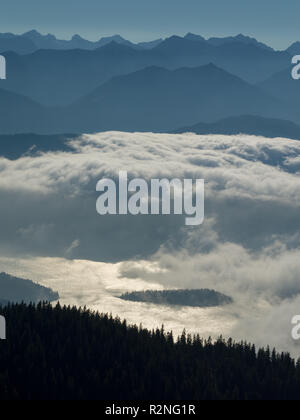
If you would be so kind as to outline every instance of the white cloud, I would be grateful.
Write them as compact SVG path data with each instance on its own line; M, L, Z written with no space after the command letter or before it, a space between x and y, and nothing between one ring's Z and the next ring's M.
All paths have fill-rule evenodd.
M210 287L233 296L235 303L227 312L226 319L231 319L224 331L260 342L275 342L280 348L296 350L291 342L289 317L297 309L300 293L300 191L299 166L300 142L286 139L268 139L251 136L209 136L111 132L84 136L72 141L73 152L48 153L35 157L23 157L16 161L0 160L0 252L7 257L65 257L103 262L125 262L118 267L124 277L138 283L127 283L133 286L155 284L165 287ZM158 178L204 178L206 182L206 218L203 226L196 228L186 228L182 217L99 217L96 212L96 184L101 177L118 177L119 170L126 170L131 177ZM156 320L168 319L180 329L187 318L178 324L168 314L169 310L153 307L146 318L150 322L152 314ZM131 314L121 304L116 311L138 322L143 308L135 304ZM92 294L96 291L92 288L83 292L83 299L93 306ZM192 316L197 326L197 311ZM88 278L91 271L81 274ZM70 288L69 300L74 289Z

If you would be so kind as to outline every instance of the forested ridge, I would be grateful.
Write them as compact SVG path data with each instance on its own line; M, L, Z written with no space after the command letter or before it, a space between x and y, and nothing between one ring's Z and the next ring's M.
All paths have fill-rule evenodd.
M300 399L300 362L296 363L288 354L278 354L274 351L259 349L248 343L235 343L231 340L225 341L221 338L215 343L185 334L175 341L171 333L165 333L163 329L151 332L135 326L128 326L126 322L82 309L41 304L37 305L16 304L1 308L0 314L5 316L7 323L7 341L0 341L0 399L50 399L149 400L153 399L162 400L179 399L190 400L231 399Z
M205 289L182 289L180 290L165 290L161 291L155 290L146 290L148 291L126 293L120 296L121 299L129 301L138 302L159 304L168 305L173 305L197 307L211 307L229 304L233 302L232 298L213 290Z

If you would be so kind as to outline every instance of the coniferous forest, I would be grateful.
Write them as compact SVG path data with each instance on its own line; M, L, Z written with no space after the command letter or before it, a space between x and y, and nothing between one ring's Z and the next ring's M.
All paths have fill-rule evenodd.
M216 342L201 340L198 336L192 337L184 333L179 339L174 339L171 333L165 333L163 329L151 332L137 327L128 326L125 322L107 315L102 315L82 309L41 304L37 305L15 304L2 308L0 313L5 316L7 323L7 341L0 341L0 398L18 400L54 399L59 400L236 400L294 400L300 398L300 362L296 363L288 354L279 354L269 349L256 349L253 345L246 343L236 343L231 340L225 341L221 338Z
M232 303L233 302L232 298L213 290L205 289L195 289L191 290L183 289L181 290L165 290L161 291L153 290L149 290L141 292L136 292L126 293L120 296L121 299L129 301L158 304L197 307L210 307L219 306Z

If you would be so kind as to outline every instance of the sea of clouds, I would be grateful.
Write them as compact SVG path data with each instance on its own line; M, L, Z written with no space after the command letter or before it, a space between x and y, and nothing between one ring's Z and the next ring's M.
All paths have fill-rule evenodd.
M183 328L204 334L222 334L253 341L259 345L274 345L280 350L287 350L300 357L300 345L291 338L291 318L300 312L300 142L286 139L271 139L243 135L233 136L211 135L207 136L109 132L83 136L71 141L72 152L54 152L32 156L25 156L15 161L0 158L0 254L0 270L28 277L59 290L64 302L83 305L127 317L130 321L154 327L162 323L178 332ZM96 212L96 184L103 176L117 179L120 170L128 172L130 178L204 178L206 185L205 222L201 227L186 227L182 216L99 216ZM206 287L225 293L234 298L234 304L227 307L214 309L170 308L123 302L115 297L126 290L142 290L148 288L200 288Z

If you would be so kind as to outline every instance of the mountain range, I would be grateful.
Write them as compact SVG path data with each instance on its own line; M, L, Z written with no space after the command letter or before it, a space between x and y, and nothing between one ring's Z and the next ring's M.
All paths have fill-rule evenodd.
M285 120L265 118L257 116L245 115L244 116L230 117L211 123L199 123L195 125L174 130L173 133L177 134L189 132L201 135L212 134L236 135L241 134L256 135L271 138L279 137L300 140L300 126L290 121ZM76 139L77 135L73 134L43 135L33 134L29 134L8 135L0 135L0 156L9 159L14 160L24 156L35 156L42 152L65 151L71 151L68 141Z
M181 126L190 125L201 120L205 122L211 122L222 118L244 114L260 115L265 117L288 118L297 119L299 115L294 109L282 106L280 101L273 98L260 89L212 64L194 68L183 68L175 70L168 70L158 67L152 67L124 76L116 77L65 109L62 128L63 132L81 132L114 130L127 131L166 131L173 130Z
M2 134L12 134L34 132L40 134L67 133L77 133L113 130L128 131L145 131L162 132L175 130L179 127L194 125L200 121L207 123L232 116L247 114L272 118L289 119L296 122L299 118L299 112L267 93L259 87L252 85L212 64L192 68L183 68L172 70L154 66L122 76L115 77L100 86L70 105L62 107L47 107L23 96L4 90L0 90L0 125Z
M263 89L271 95L285 102L287 105L292 106L297 109L299 105L300 91L300 83L298 80L294 80L291 76L291 68L287 68L282 71L277 72L270 77L263 81L257 85Z
M69 49L87 49L89 50L96 49L113 41L117 42L121 44L134 47L138 49L149 49L154 47L163 42L163 37L152 41L135 43L128 40L119 35L103 37L96 41L90 41L77 34L73 35L71 39L67 40L58 39L55 35L51 34L44 35L35 30L31 30L20 35L9 33L0 33L0 52L9 51L13 51L24 54L40 49L56 49L60 50ZM240 34L235 36L223 37L213 37L206 39L200 35L189 33L185 35L185 39L196 41L202 41L215 46L220 46L227 43L238 42L248 45L252 44L266 50L273 51L273 48L263 43L259 42L254 38ZM299 42L295 42L285 50L293 54L298 47L297 53L299 53Z
M190 33L183 37L175 36L150 43L134 44L119 36L102 39L94 43L75 36L69 41L62 41L51 35L41 35L35 30L22 35L0 34L0 43L24 45L24 53L9 51L4 53L7 64L7 80L0 80L0 134L36 133L44 134L78 133L110 130L172 132L180 127L195 127L199 130L220 130L220 120L227 119L223 129L236 132L240 128L253 133L268 131L276 136L289 132L297 132L296 128L287 127L282 121L287 120L297 124L299 120L297 104L300 84L291 78L291 56L289 51L276 51L255 39L241 35L234 37L205 39L201 36ZM279 122L274 125L274 130L261 126L258 117ZM240 124L242 115L252 116L251 120L244 121L241 128ZM237 125L234 129L233 120Z
M189 34L184 38L174 36L163 41L150 48L138 49L126 43L121 43L115 40L93 50L80 48L72 49L41 49L32 53L22 55L12 51L4 52L7 63L7 80L0 80L0 87L26 96L45 105L67 105L78 99L115 76L127 74L152 66L157 66L172 70L182 67L196 67L212 63L250 83L257 83L262 82L273 75L286 69L291 63L290 53L274 51L263 46L259 43L240 36L226 41L222 44L214 45L200 37Z
M18 36L10 34L0 34L0 52L12 51L19 54L28 54L34 52L37 48L37 46L30 39L23 36Z
M174 131L174 133L185 133L189 132L201 135L204 134L221 134L230 135L245 134L268 137L269 138L274 138L278 137L300 140L300 126L290 121L277 119L266 118L250 115L242 115L244 116L230 117L211 123L199 123L193 126L188 127L184 127Z
M52 34L43 35L34 29L21 35L17 35L10 33L4 33L0 34L0 52L13 51L22 54L27 54L42 49L68 50L69 49L82 49L91 50L99 48L113 41L124 45L131 46L138 49L147 49L153 47L162 41L162 39L155 40L149 42L133 43L125 39L119 35L115 35L101 38L95 42L87 40L76 34L69 40L62 40L58 39Z

